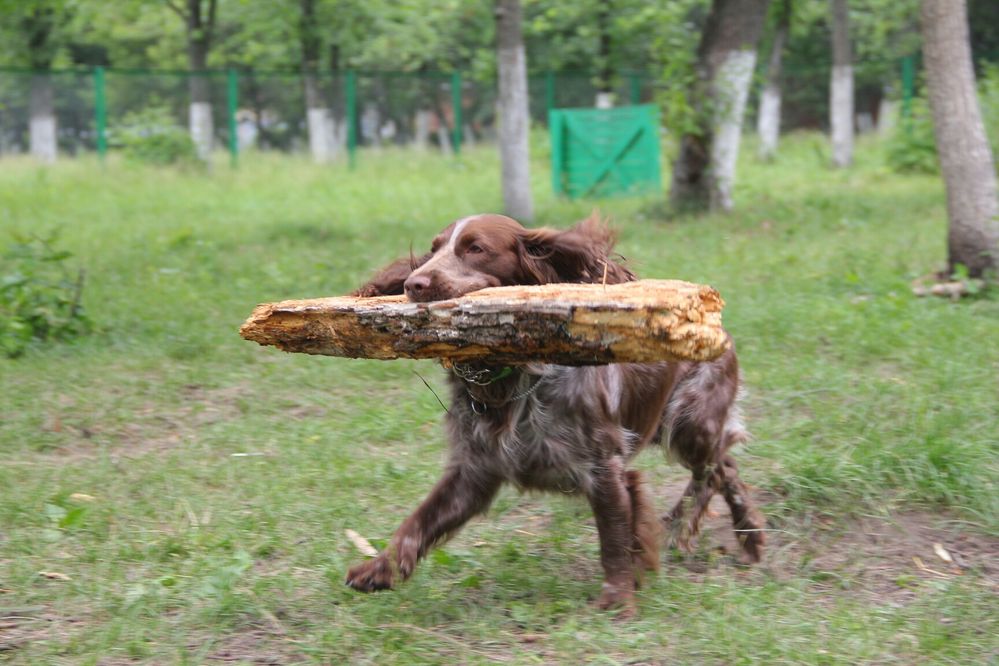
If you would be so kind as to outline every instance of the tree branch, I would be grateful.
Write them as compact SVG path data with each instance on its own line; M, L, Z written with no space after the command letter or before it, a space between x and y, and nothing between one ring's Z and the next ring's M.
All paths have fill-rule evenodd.
M165 0L166 5L173 11L186 23L188 22L189 18L185 11L172 0Z

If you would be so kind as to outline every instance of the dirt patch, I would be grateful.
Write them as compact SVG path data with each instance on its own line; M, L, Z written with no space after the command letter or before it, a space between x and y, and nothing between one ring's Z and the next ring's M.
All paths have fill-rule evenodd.
M810 579L816 589L842 594L851 594L882 602L903 604L916 598L921 587L932 581L966 577L999 593L999 540L962 529L960 523L945 514L914 510L883 516L845 517L839 520L798 518L787 524L768 524L766 551L763 562L751 570L783 581L803 577ZM673 554L677 565L672 569L683 569L696 578L718 568L735 567L740 550L733 531L729 509L721 497L716 496L704 521L696 550L690 554ZM681 495L686 484L686 479L670 483L660 497L668 498L671 507ZM766 506L776 498L759 489L752 489L751 495L766 515Z
M923 588L936 581L964 579L999 594L999 540L968 529L951 514L912 510L879 516L826 517L795 514L778 519L767 507L779 505L780 497L760 488L751 488L751 495L769 521L763 562L748 567L739 563L740 548L732 527L730 511L722 496L714 496L691 553L668 549L662 554L662 576L685 576L696 582L721 575L735 575L745 580L766 579L782 582L807 579L815 592L828 592L831 597L851 596L875 603L905 604L919 597ZM541 537L552 530L556 521L551 497L528 495L503 510L493 512L465 528L460 548L501 548L505 538ZM680 499L689 479L673 469L664 481L658 473L646 476L657 510L662 514ZM599 580L601 573L598 558L580 557L564 574L578 580ZM596 529L584 499L570 498L579 503L579 538L597 540ZM952 561L942 560L941 553Z
M2 604L4 597L0 596L0 649L0 661L20 650L36 643L55 642L61 643L67 640L76 633L86 628L86 619L82 617L66 617L55 612L47 606L6 606Z
M280 628L249 627L235 633L224 636L217 641L206 656L206 663L234 663L279 666L307 662L306 658L291 640L286 637ZM201 646L189 645L195 651Z
M65 414L53 413L46 419L43 429L61 436L64 443L37 457L39 465L66 464L95 458L104 450L116 457L133 458L169 451L197 438L199 431L218 423L239 418L242 413L240 402L247 390L244 386L236 385L211 389L192 384L181 387L179 403L167 406L149 401L133 409L125 421L110 409L85 416L74 415L68 407Z

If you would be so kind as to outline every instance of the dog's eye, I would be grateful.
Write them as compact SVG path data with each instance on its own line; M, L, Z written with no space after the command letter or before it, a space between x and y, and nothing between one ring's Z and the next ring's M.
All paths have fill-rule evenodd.
M469 245L465 252L471 254L481 254L485 251L480 245L472 243L474 244Z

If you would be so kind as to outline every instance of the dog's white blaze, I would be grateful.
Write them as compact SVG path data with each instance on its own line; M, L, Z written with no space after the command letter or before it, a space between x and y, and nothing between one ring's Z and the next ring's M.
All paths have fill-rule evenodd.
M447 249L454 253L457 240L463 229L471 220L479 215L468 216L457 221L455 228L448 242Z

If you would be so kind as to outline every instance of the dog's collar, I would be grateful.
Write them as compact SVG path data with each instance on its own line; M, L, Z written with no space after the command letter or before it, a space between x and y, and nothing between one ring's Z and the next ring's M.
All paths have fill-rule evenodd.
M514 372L514 368L510 366L505 366L497 370L489 367L477 368L469 364L453 363L452 361L449 368L454 374L465 382L481 386L487 386L507 377L511 376Z
M480 416L484 414L490 407L496 409L528 397L534 393L540 386L544 382L545 376L539 376L530 387L508 398L501 403L493 405L484 402L476 398L467 387L466 389L470 402L470 407L473 413Z

